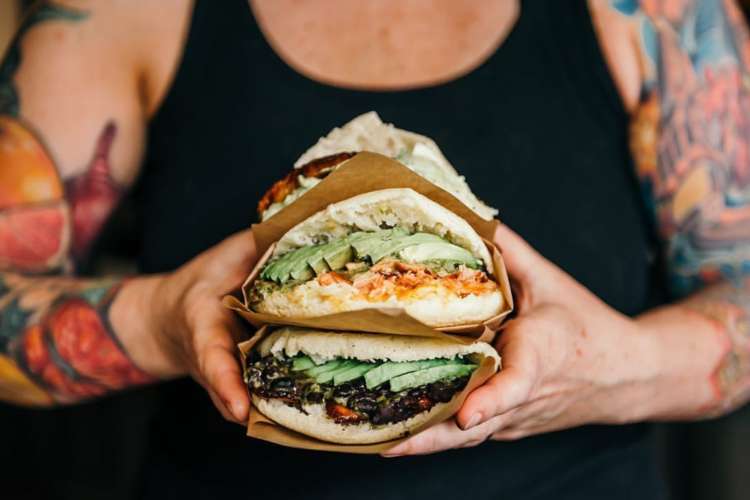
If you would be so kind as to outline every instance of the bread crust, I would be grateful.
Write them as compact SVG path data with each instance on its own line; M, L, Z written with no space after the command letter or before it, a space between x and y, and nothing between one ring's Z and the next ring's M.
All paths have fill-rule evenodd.
M382 334L325 331L289 326L276 329L259 343L257 347L258 353L264 357L269 355L293 357L301 353L306 355L318 362L324 362L339 357L349 358L364 361L388 361L401 362L440 358L452 358L456 356L467 356L478 355L477 361L490 356L494 361L495 369L499 368L500 358L495 349L485 342L476 342L469 344L463 344L440 338Z

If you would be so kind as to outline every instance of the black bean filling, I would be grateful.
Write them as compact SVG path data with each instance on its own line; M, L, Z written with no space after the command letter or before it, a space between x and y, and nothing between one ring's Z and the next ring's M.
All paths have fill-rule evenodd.
M363 377L335 386L331 383L320 384L302 372L291 371L292 359L280 359L273 356L267 356L261 359L249 358L247 362L246 381L250 392L260 397L277 399L303 412L303 405L325 403L329 417L342 424L353 424L369 422L375 425L384 425L406 420L433 407L436 403L445 403L449 401L466 386L469 376L447 379L415 388L397 392L391 391L387 382L373 389L367 389Z

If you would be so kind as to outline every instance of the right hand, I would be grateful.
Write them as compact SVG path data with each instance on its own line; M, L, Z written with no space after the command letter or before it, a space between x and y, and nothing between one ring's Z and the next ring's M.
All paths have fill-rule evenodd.
M206 389L214 404L228 421L246 422L249 409L249 399L243 382L235 344L245 337L248 329L235 314L221 304L222 296L238 289L258 259L252 231L245 230L230 237L196 257L172 273L133 279L125 285L112 306L111 315L112 324L134 362L145 371L155 376L167 378L188 374ZM142 313L142 321L133 320Z

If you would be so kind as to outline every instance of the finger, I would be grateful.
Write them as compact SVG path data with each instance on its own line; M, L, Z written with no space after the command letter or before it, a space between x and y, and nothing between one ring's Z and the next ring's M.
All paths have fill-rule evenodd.
M525 372L514 367L506 367L486 383L470 393L456 417L458 423L461 428L467 430L484 423L496 416L501 415L520 406L529 400L533 383L531 379Z
M198 365L201 376L210 389L214 391L233 416L236 421L246 421L249 408L249 399L244 385L242 381L241 370L237 358L235 345L226 329L218 328L203 335L208 338L203 344L197 346Z
M526 437L535 434L532 430L520 428L513 428L509 429L504 429L491 435L491 439L497 441L515 441Z
M536 384L539 371L539 361L536 353L519 335L521 324L520 320L515 320L502 335L498 348L502 361L502 369L483 385L471 392L459 411L456 417L459 424L464 430L480 424L495 416L500 415L518 407L529 400Z
M208 394L214 405L219 411L225 420L236 423L241 423L236 420L234 416L229 410L219 396L209 387L205 387Z
M502 425L503 416L499 416L467 431L461 430L457 425L455 419L451 419L436 425L416 435L404 442L386 451L382 455L386 457L393 457L407 455L424 455L455 448L476 446L488 439L491 434Z
M522 282L529 281L537 268L542 264L548 262L544 258L533 249L526 241L504 224L499 224L494 234L493 241L501 250L503 255L503 259L510 274L516 279Z

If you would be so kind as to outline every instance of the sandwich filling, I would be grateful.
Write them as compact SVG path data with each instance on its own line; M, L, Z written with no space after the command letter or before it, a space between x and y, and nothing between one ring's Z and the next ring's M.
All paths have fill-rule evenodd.
M368 361L340 358L317 363L310 357L300 354L291 358L280 354L260 357L257 353L246 360L245 381L251 394L268 399L276 399L304 413L313 405L323 405L328 418L342 425L369 423L376 426L396 423L407 420L430 409L439 403L447 403L466 386L471 375L478 366L467 356L461 356L406 362Z
M285 292L315 279L321 287L345 285L354 289L357 299L372 302L381 302L393 297L400 299L419 298L439 287L442 293L448 293L460 298L497 292L498 286L488 275L483 261L464 248L454 244L435 234L419 232L413 233L400 227L375 231L360 231L329 241L293 250L270 261L265 265L249 293L249 304L254 310L268 297L278 291Z

